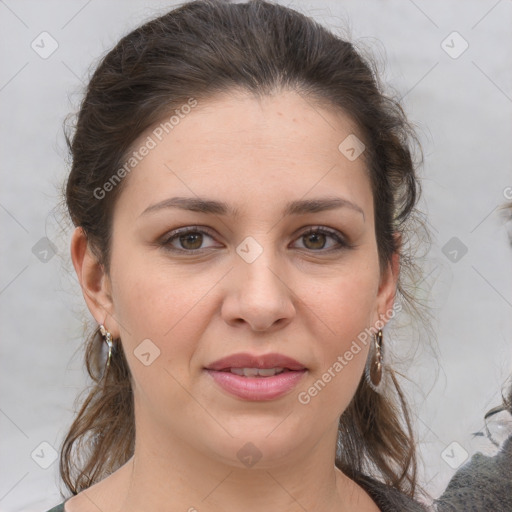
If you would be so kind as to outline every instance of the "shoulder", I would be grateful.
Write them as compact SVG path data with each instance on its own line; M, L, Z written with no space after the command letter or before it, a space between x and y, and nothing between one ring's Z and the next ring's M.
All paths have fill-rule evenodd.
M394 488L363 474L352 475L352 477L359 485L363 487L383 512L395 512L399 511L416 512L427 512L426 508L418 502Z

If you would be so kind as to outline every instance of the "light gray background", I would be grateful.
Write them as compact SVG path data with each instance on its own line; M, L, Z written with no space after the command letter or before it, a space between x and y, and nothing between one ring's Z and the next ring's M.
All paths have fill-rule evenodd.
M478 449L490 454L488 443L470 434L482 429L484 411L500 402L500 389L511 372L512 306L512 254L507 239L507 229L497 211L511 191L512 115L512 1L330 1L306 2L297 0L284 3L311 15L335 30L348 26L352 39L386 59L384 79L402 96L406 112L417 127L426 157L423 169L424 204L435 240L424 264L428 274L418 292L433 305L433 326L437 336L438 362L426 342L427 334L417 327L418 344L409 344L403 332L394 338L394 347L410 358L404 365L413 382L405 387L414 404L422 457L421 482L432 495L437 497L455 471L446 461L457 466ZM0 135L2 186L0 194L1 251L0 300L1 367L0 448L0 511L43 511L60 502L57 460L45 470L38 463L51 462L51 446L57 450L73 417L73 400L87 383L80 346L83 333L82 321L89 318L69 262L69 233L59 233L60 218L55 215L59 186L66 173L66 153L61 126L65 115L76 110L82 89L99 58L127 32L175 3L159 1L24 1L0 0L0 29L2 36L0 79L1 130ZM58 42L58 49L45 60L30 45L45 30ZM456 59L448 55L440 44L456 30L470 46ZM441 250L452 237L459 239L458 262ZM37 244L45 235L55 244L57 255L45 254ZM448 43L456 52L462 42L450 36ZM460 243L468 248L461 258Z

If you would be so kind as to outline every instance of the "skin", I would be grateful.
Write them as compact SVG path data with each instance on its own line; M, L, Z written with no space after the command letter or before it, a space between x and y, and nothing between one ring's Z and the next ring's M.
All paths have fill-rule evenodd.
M362 156L351 162L337 149L340 142L358 130L346 115L314 106L295 92L282 92L259 100L250 95L230 92L198 104L129 174L114 209L110 276L97 263L79 227L74 232L71 247L72 259L89 309L98 324L103 323L114 336L121 339L133 379L135 403L136 445L134 456L116 472L66 502L67 512L170 510L222 512L272 510L321 512L379 510L363 489L334 467L334 458L338 418L351 401L364 369L369 346L363 348L306 406L298 401L297 394L309 388L351 345L361 331L371 326L391 309L397 289L398 255L384 269L380 269L375 234L372 192ZM210 363L235 352L265 353L276 352L295 358L309 369L297 387L281 398L264 402L242 400L224 392L202 369ZM174 196L206 197L226 202L239 208L240 218L167 208L141 215L147 207ZM327 196L345 198L363 211L349 207L285 217L281 213L287 201ZM212 229L198 241L177 238L167 245L189 253L174 253L158 242L171 231L188 225ZM353 247L334 251L339 242L327 235L317 240L302 236L308 227L326 227L338 231ZM235 251L247 236L253 237L264 251L250 264ZM149 366L142 364L133 351L147 338L161 351ZM250 441L261 452L261 459L249 469L237 458L237 451ZM151 132L151 128L133 146L137 149Z

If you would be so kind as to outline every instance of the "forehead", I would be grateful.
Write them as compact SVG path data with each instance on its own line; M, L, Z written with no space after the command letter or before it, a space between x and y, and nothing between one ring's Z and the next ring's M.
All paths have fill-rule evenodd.
M321 108L303 96L293 92L285 92L260 98L241 93L226 93L205 101L198 101L193 108L185 109L169 123L171 116L167 116L143 133L131 148L135 151L145 145L152 148L137 163L129 174L120 201L129 204L132 210L143 211L149 203L164 199L170 195L209 196L214 192L220 196L229 195L240 213L246 210L250 203L271 206L286 198L320 194L331 194L337 188L349 201L359 195L359 202L371 199L370 186L363 157L350 160L340 149L340 143L356 135L357 128L349 117L338 111Z

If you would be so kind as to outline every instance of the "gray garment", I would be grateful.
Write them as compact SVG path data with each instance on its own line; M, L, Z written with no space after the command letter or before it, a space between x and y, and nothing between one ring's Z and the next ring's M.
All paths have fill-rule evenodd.
M436 511L441 512L512 512L512 435L505 442L498 454L492 457L485 456L480 453L475 454L470 461L460 468L452 478L443 494L436 502Z
M66 502L64 502L60 504L47 511L48 512L65 512L64 509L64 503Z

